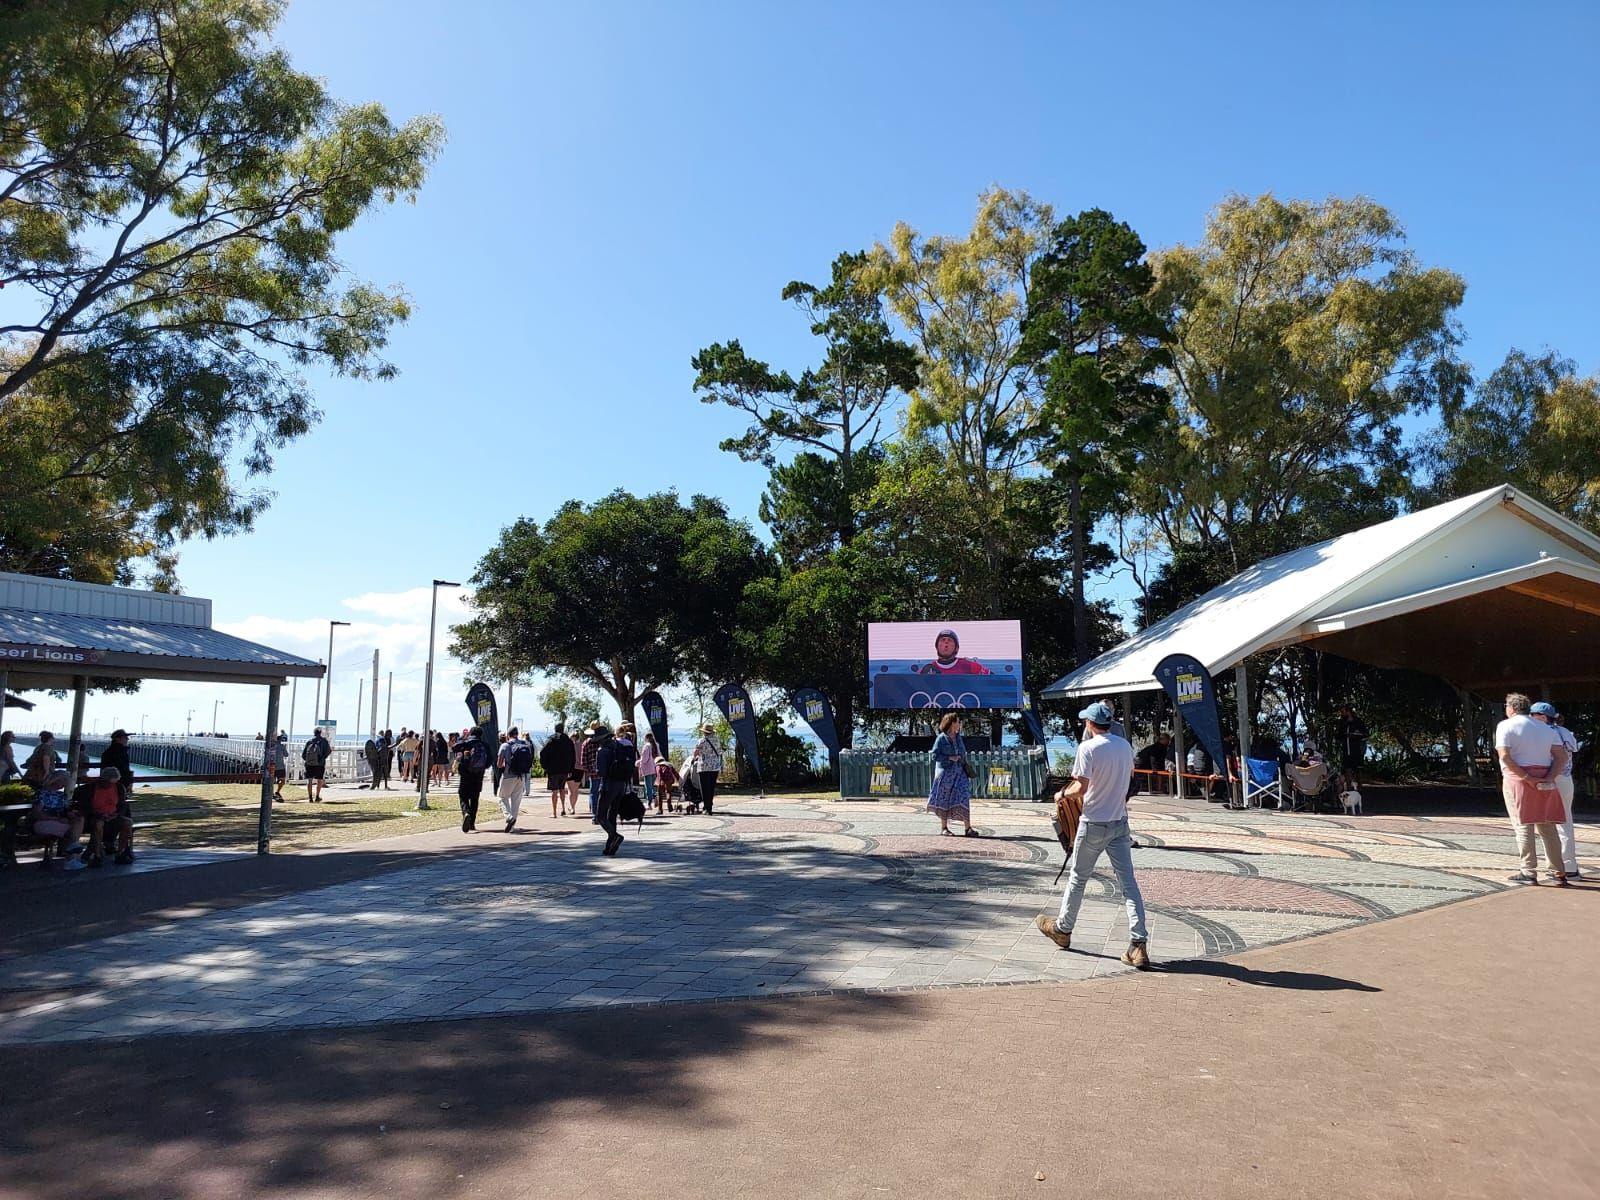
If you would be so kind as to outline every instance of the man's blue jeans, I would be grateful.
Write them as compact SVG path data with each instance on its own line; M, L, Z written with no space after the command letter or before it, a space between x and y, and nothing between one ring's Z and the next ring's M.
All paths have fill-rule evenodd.
M1112 822L1080 822L1073 846L1068 884L1063 896L1056 924L1058 931L1070 932L1074 926L1087 884L1102 853L1108 857L1125 898L1131 941L1142 942L1148 938L1143 900L1133 872L1130 832L1127 818Z
M591 817L595 816L597 812L597 803L602 787L602 781L596 773L590 772L587 777L588 791L588 804Z

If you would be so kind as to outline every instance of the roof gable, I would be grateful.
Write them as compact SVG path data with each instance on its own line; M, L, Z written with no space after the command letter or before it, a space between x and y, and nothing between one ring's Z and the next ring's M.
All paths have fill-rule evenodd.
M1319 614L1382 603L1400 596L1443 586L1474 575L1509 569L1543 556L1562 556L1600 564L1600 540L1565 518L1507 486L1499 486L1262 561L1051 685L1043 694L1061 696L1154 690L1154 664L1171 652L1190 653L1216 672L1264 648L1300 639L1302 625Z

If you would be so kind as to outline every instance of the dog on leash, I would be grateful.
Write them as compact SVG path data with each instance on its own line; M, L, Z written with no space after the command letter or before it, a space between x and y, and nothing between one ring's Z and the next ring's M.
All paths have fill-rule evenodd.
M1362 815L1362 796L1359 791L1353 788L1339 793L1339 798L1344 815Z

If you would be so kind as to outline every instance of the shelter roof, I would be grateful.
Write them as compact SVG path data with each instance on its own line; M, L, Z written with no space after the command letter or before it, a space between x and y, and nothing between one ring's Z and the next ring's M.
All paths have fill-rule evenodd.
M291 676L320 676L323 670L320 664L210 628L211 601L193 597L0 573L0 666L11 685L25 688L64 687L73 676L187 679L215 682L273 683Z
M1477 598L1472 608L1480 619L1494 619L1485 594L1540 604L1600 618L1600 538L1510 486L1498 486L1275 557L1251 567L1049 686L1042 694L1049 699L1157 690L1154 668L1168 653L1190 653L1214 673L1276 646L1318 640L1332 651L1383 665L1417 666L1464 686L1497 684L1511 676L1496 668L1493 679L1452 676L1452 661L1417 662L1417 649L1385 643L1373 632L1356 639L1346 631ZM1490 665L1480 654L1468 672L1480 674Z

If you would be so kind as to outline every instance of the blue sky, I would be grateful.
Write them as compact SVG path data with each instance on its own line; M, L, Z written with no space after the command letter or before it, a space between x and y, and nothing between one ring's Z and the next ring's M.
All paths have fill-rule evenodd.
M341 247L358 276L407 287L416 313L390 346L401 377L383 385L317 378L323 423L278 458L275 503L251 535L185 547L179 570L186 591L213 598L219 625L319 657L331 616L357 623L338 632L334 710L353 723L355 680L377 645L396 672L394 724L419 722L429 579L464 579L503 524L620 487L711 492L754 521L763 472L715 449L740 423L692 396L689 356L708 342L739 336L749 351L798 367L810 352L803 323L777 296L790 278L822 279L837 252L869 246L902 218L923 231L961 233L989 184L1026 189L1065 212L1101 206L1133 224L1152 247L1197 239L1207 210L1230 191L1310 198L1366 193L1393 209L1422 260L1465 275L1466 357L1486 371L1511 347L1559 349L1595 371L1600 241L1594 234L1600 171L1593 65L1600 42L1600 9L1588 4L842 4L401 3L394 0L296 0L279 31L290 56L347 101L380 100L396 118L438 112L450 139L419 201L368 217ZM254 734L265 699L249 689L150 685L142 697L91 700L90 721L176 730L223 698L222 727ZM444 666L436 701L458 723L460 668ZM63 724L62 707L46 701L38 719Z

